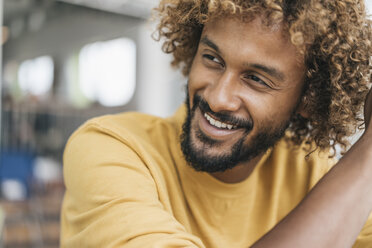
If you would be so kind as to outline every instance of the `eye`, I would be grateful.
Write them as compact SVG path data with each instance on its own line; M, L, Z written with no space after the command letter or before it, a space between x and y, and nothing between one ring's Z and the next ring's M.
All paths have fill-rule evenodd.
M272 87L263 80L257 76L250 74L247 75L243 78L251 80L258 83L259 84L266 87L270 88Z
M219 66L223 66L223 62L218 58L210 54L203 54L202 56L206 61L208 63L218 64Z

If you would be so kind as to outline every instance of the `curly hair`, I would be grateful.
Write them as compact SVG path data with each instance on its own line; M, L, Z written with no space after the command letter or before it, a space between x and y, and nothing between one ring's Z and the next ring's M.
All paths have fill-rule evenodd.
M164 52L173 54L172 66L181 67L183 74L187 76L197 49L203 26L212 19L224 16L240 16L243 21L249 21L258 16L264 17L265 24L269 26L277 23L281 23L289 35L291 41L304 56L306 69L305 78L305 86L301 100L310 116L306 118L296 115L292 118L289 130L291 134L290 138L297 146L304 141L308 144L315 144L315 148L335 150L336 143L340 145L344 152L349 144L347 137L355 133L358 128L363 126L362 107L371 82L372 31L371 22L367 17L363 0L225 0L162 0L159 6L155 10L160 20L155 34L158 40L164 39L163 48Z

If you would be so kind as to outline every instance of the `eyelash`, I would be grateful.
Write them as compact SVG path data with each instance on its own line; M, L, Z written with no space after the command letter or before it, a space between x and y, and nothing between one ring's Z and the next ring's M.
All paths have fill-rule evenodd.
M215 63L217 63L221 65L223 65L218 58L212 55L208 54L203 54L202 57L207 59ZM218 61L215 61L216 60Z
M246 79L252 80L258 83L263 86L270 88L271 88L266 82L257 76L250 74L244 77ZM220 65L220 66L224 66L222 62L216 57L212 55L208 54L203 54L202 57L214 63L216 63Z
M254 75L250 75L252 74L245 76L245 78L252 80L259 83L260 84L267 87L271 88L265 81Z

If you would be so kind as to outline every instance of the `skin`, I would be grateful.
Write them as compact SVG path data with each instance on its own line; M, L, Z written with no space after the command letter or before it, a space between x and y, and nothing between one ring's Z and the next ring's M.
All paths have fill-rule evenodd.
M303 57L299 55L296 49L291 43L279 25L272 28L264 26L259 18L247 23L244 23L237 19L227 18L209 22L204 26L197 52L194 58L190 73L188 86L191 108L196 93L207 102L211 110L216 113L224 113L243 120L252 120L254 127L247 135L242 127L230 130L218 128L210 124L206 119L202 110L197 108L191 123L191 139L196 151L202 149L211 157L219 155L228 154L234 144L244 137L244 145L249 146L258 133L268 130L273 130L288 122L294 112L302 112L299 103L303 87L304 69ZM214 177L224 182L233 183L241 181L248 177L263 154L261 154L250 160L240 163L233 168L222 172L211 173ZM209 146L196 136L197 132L201 132L209 138L216 141L219 145ZM207 113L212 117L218 120L212 113Z

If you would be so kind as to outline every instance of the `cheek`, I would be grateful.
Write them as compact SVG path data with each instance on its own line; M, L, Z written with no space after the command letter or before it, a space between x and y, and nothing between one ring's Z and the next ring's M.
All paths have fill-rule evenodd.
M188 76L189 80L188 81L188 89L190 94L193 92L199 87L200 83L200 74L202 73L199 68L198 63L197 61L194 61L191 68L190 72Z
M197 87L197 77L196 79L197 71L197 67L195 59L194 59L193 63L192 63L190 71L188 77L188 81L187 88L189 96L190 107L192 108L194 95Z
M249 111L254 122L256 128L259 128L263 125L267 125L267 123L277 122L281 122L290 118L296 106L295 102L288 101L288 99L292 99L295 97L290 98L286 94L285 96L281 96L277 94L273 95L261 95L260 96L256 95L249 97L245 98L245 103L246 107Z
M199 94L199 95L203 96L203 94L209 86L213 85L213 82L215 82L215 77L214 75L210 73L201 66L195 65L191 71L190 71L188 83L188 88L189 97L191 105L195 94Z

